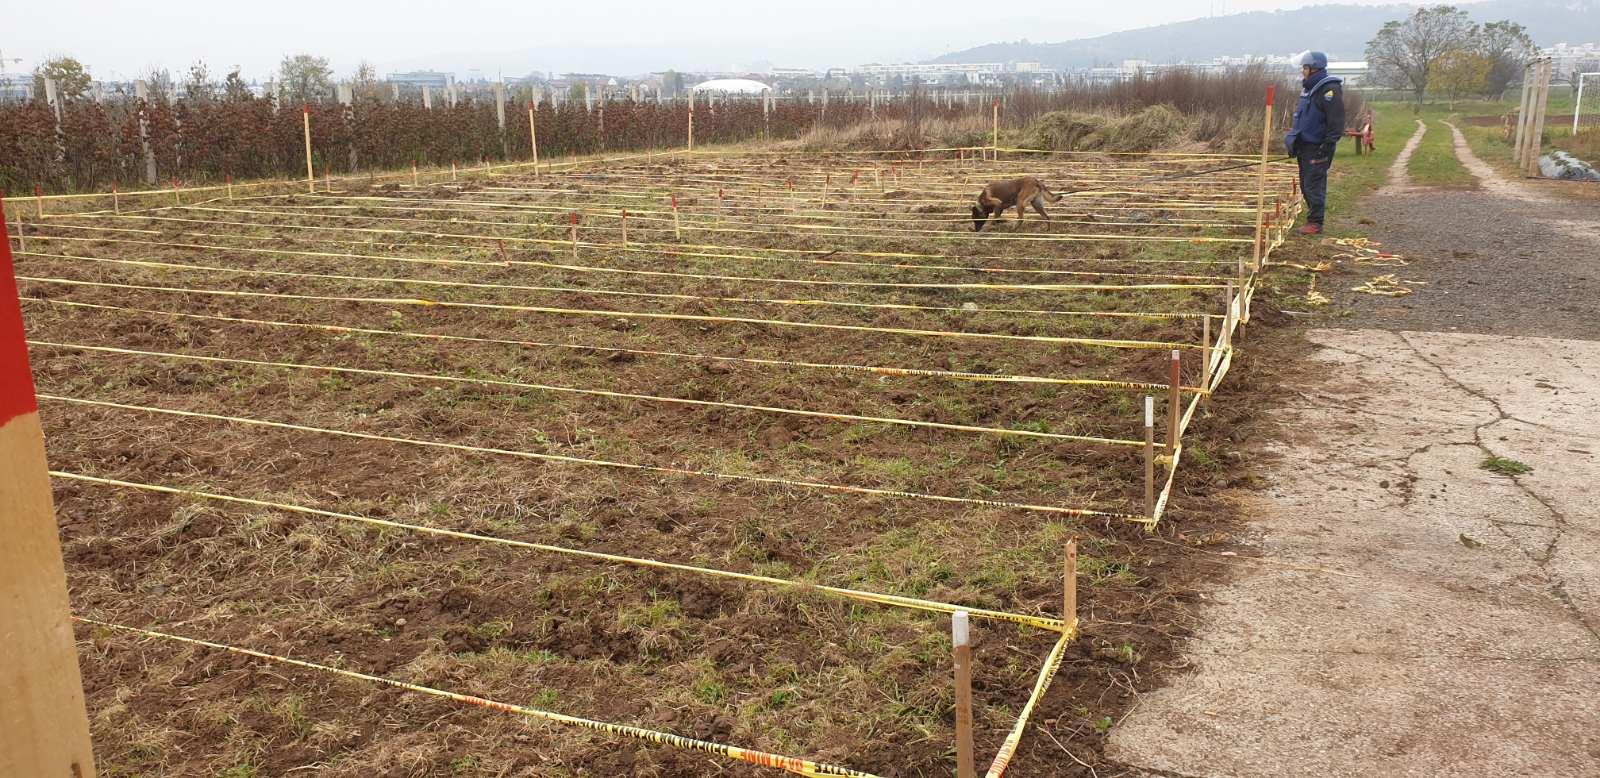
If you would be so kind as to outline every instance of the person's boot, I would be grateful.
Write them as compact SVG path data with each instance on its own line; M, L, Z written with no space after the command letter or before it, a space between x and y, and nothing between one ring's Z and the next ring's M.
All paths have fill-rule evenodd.
M1308 222L1296 231L1299 235L1306 236L1318 235L1323 232L1322 226L1318 224Z

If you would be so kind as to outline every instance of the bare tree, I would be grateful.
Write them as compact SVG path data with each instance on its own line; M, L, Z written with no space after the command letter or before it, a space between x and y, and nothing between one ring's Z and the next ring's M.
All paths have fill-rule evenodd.
M174 81L169 70L155 66L150 66L142 77L148 88L150 102L171 102L176 96L176 90Z
M381 87L375 67L369 62L364 60L359 63L353 79L353 91L359 97L367 99L374 99L380 96Z
M305 103L318 102L328 99L333 93L331 78L332 71L327 59L306 54L287 56L280 65L280 75L285 87L285 98L295 103Z
M197 61L190 66L183 88L184 95L187 99L195 101L206 101L215 97L216 87L211 81L208 66L202 61Z
M1416 104L1420 106L1427 92L1429 78L1440 59L1453 50L1466 48L1478 30L1466 13L1451 6L1440 5L1421 8L1405 21L1389 21L1367 45L1366 54L1371 76L1377 83L1411 91Z

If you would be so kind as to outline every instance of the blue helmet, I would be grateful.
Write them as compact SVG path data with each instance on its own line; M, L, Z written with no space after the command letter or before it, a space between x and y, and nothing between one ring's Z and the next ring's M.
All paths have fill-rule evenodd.
M1296 66L1309 66L1314 70L1321 70L1326 69L1328 63L1328 59L1325 53L1318 51L1305 51L1296 57Z

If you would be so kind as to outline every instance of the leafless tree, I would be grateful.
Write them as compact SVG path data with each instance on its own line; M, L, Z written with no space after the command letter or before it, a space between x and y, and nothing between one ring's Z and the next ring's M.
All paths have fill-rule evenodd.
M1450 52L1468 47L1478 29L1465 12L1447 5L1420 8L1405 21L1389 21L1367 45L1366 54L1371 76L1379 84L1411 91L1419 107L1427 92L1429 77L1438 62Z

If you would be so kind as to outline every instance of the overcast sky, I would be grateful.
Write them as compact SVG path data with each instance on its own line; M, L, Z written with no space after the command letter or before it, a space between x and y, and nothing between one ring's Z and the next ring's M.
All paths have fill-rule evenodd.
M425 68L521 77L531 71L598 72L625 75L664 69L753 69L763 62L782 67L823 67L918 60L985 43L1023 39L1051 42L1227 12L1282 9L1314 4L1289 0L1151 0L1124 3L1041 0L1023 3L982 0L922 0L912 3L829 0L795 2L712 2L701 0L614 0L610 2L488 2L484 0L281 0L262 4L191 0L154 0L147 2L0 0L0 53L8 72L29 68L45 57L64 53L82 60L96 78L128 79L154 65L178 72L203 59L215 75L239 65L248 79L269 77L285 54L305 52L328 57L339 75L349 74L362 59L373 63L381 74L400 69ZM1376 4L1386 0L1343 0Z

